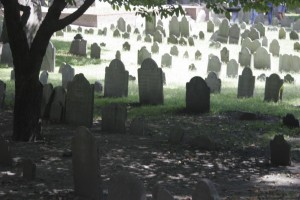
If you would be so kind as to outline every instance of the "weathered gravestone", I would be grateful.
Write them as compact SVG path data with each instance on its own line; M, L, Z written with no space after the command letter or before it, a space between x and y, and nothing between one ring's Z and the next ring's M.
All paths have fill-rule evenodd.
M181 37L185 37L188 38L190 34L190 26L188 21L186 17L184 16L183 16L179 24L180 32Z
M117 50L115 55L115 59L121 60L121 52L118 50Z
M118 29L123 32L126 32L126 23L124 19L125 18L120 17L117 22L117 29Z
M200 31L199 34L199 38L200 40L204 40L205 39L205 35L203 31Z
M286 166L291 165L291 148L290 144L288 144L287 140L286 142L283 135L275 135L273 140L270 141L270 147L271 159L271 163L274 165L279 165Z
M91 127L93 122L93 118L94 96L94 90L93 85L90 84L83 74L79 74L75 75L72 81L68 83L67 89L66 102L66 108L65 119L67 123L75 125L81 126Z
M229 29L230 25L229 24L229 20L227 19L223 19L223 20L219 27L219 31L216 37L216 41L218 41L222 43L227 43L228 41Z
M161 25L157 25L156 27L156 31L160 31L161 32L163 37L166 37L166 32L163 26Z
M205 81L207 85L210 89L210 93L220 93L221 89L221 80L218 78L216 73L212 71L208 75L206 79L205 77Z
M218 56L213 55L209 55L209 59L207 68L207 72L211 72L220 73L221 69L221 62L218 57Z
M192 199L195 200L219 200L221 199L218 194L216 189L212 182L208 179L202 179L200 180L199 180L192 194Z
M236 60L235 59L231 59L227 64L227 68L226 73L228 77L232 77L233 78L237 76L238 74L238 68L239 66Z
M159 47L158 42L154 42L152 46L151 47L151 52L154 54L159 53Z
M0 166L8 167L12 166L12 159L11 152L8 142L7 143L1 134L0 137Z
M213 22L210 20L207 22L207 32L212 33L214 32L214 26L215 26Z
M49 72L54 72L55 66L56 50L56 49L52 43L51 41L50 41L47 47L45 55L44 55L41 67L42 72L44 70L45 70Z
M101 125L102 127L102 131L108 132L111 133L123 133L123 135L126 131L125 123L127 118L127 109L125 105L114 103L113 103L103 107L102 112L102 121Z
M237 24L235 24L231 26L229 30L229 44L237 44L239 43L240 33L240 29Z
M65 87L64 89L62 86L58 86L53 89L53 99L51 103L50 108L49 117L50 121L59 123L63 122L65 114L66 95Z
M41 117L44 118L44 119L49 117L50 108L51 104L51 99L53 91L53 86L50 82L50 84L46 84L43 86L43 90L41 106Z
M127 172L123 171L113 175L110 179L108 185L108 195L107 199L110 200L146 200L146 191L142 182L135 176Z
M264 47L268 47L268 40L266 36L265 35L262 39L262 46Z
M181 36L180 35L180 27L178 19L176 16L174 16L171 19L170 23L169 21L169 36L173 35L177 37Z
M152 13L150 16L150 17L149 21L146 17L145 20L145 34L149 34L153 35L154 31L155 33L156 27L156 15Z
M27 180L31 180L35 179L36 173L36 166L34 162L30 159L24 159L22 162L23 174L23 178Z
M193 37L189 37L188 40L189 47L190 46L195 46L194 39Z
M201 52L198 50L195 52L195 60L201 60L202 56Z
M284 83L288 83L293 84L295 80L290 74L288 74L284 76Z
M170 50L170 54L174 56L178 56L179 53L178 48L177 46L172 46Z
M163 36L161 31L160 30L156 30L153 35L153 42L163 43L162 42Z
M63 63L60 69L60 71L62 75L62 85L64 88L68 88L67 87L68 82L72 81L74 77L75 73L74 67L73 69L69 64Z
M299 40L299 36L297 32L295 31L291 31L290 34L290 40Z
M46 71L42 71L44 72L41 72L39 79L39 80L43 86L44 85L47 84L48 80L48 72Z
M170 54L166 53L162 56L161 61L161 65L162 69L164 67L171 67L172 65L172 56Z
M75 195L83 199L90 199L99 200L101 195L101 191L100 184L101 180L100 173L100 163L98 146L96 140L94 136L87 128L83 127L79 127L76 131L75 135L72 139L71 150L72 148L72 163L74 183L74 189Z
M253 95L255 84L255 76L253 76L251 68L247 67L245 67L242 72L242 75L239 76L238 85L238 92L237 97L240 98L246 98L253 97Z
M229 50L225 47L224 46L220 52L221 61L227 63L229 60Z
M281 39L285 39L286 37L286 32L284 28L280 28L279 31L278 35L279 34L278 38Z
M247 47L242 47L241 51L239 52L239 56L238 61L240 65L245 67L249 67L251 66L251 62L252 58L251 60L252 55L250 51Z
M100 47L97 43L93 43L91 46L91 52L90 56L91 58L100 59L101 52L101 48Z
M265 88L264 101L271 101L278 102L279 99L282 100L282 92L283 81L277 74L273 73L268 77L266 79Z
M174 44L178 44L179 43L178 38L178 37L174 35L170 35L168 39L167 40L168 43Z
M0 111L3 111L4 109L5 102L6 90L6 83L4 83L1 79L0 82Z
M207 85L207 84L201 77L197 76L195 76L189 81L191 82L186 83L186 109L188 112L205 113L210 111L210 89Z
M69 53L80 56L85 56L88 54L86 53L87 47L87 41L82 38L80 39L75 39L76 36L75 35L73 42L72 40L70 48Z
M151 58L151 54L144 45L139 51L138 49L138 62L137 60L138 65L142 64L143 61L148 58Z
M125 67L122 61L118 59L115 59L110 62L109 66L105 68L105 74L104 93L104 97L127 97L128 95L128 82L129 72L125 70Z
M263 23L260 22L256 24L255 23L254 28L259 32L259 36L261 37L264 37L265 35L265 28L263 24ZM255 38L258 39L260 38Z
M163 104L164 100L163 89L163 73L161 68L159 68L154 60L150 58L146 58L143 62L140 69L138 69L138 76L139 98L139 102L142 104Z
M265 47L259 47L255 53L254 56L254 68L259 69L270 69L271 67L271 59L270 55Z
M115 38L120 37L121 37L121 34L119 29L115 29L113 32L113 37L117 37Z
M152 36L149 34L147 34L144 39L145 42L151 43L152 41Z
M134 30L134 34L140 34L140 32L138 28L135 28Z
M279 56L280 50L280 46L278 40L275 39L274 38L270 44L269 48L269 52L272 53L273 56Z
M123 43L122 48L124 51L130 51L131 47L131 45L126 41L127 42Z

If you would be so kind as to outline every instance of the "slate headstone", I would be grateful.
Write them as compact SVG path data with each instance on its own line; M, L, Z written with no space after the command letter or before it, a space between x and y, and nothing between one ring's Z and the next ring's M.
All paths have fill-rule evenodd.
M282 91L283 81L277 74L273 73L268 77L266 78L265 91L264 97L264 101L268 101L268 102L272 101L274 102L278 102L278 100L282 100Z
M251 68L247 67L245 67L242 72L242 75L239 76L238 85L238 92L237 97L240 98L246 98L253 97L254 90L255 84L255 76L253 76Z
M100 59L101 52L101 48L100 47L97 43L93 43L91 46L91 52L90 56L91 58Z

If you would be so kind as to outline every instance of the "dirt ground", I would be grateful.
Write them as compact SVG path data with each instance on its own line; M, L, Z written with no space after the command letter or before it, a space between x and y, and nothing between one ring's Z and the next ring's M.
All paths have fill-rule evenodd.
M101 157L100 161L102 182L102 188L107 194L107 184L110 176L115 173L124 170L137 175L143 181L147 191L148 199L151 199L151 190L156 183L161 183L178 199L186 200L190 198L195 185L200 178L207 178L213 181L218 192L222 199L300 199L300 162L299 157L293 156L292 165L287 167L274 167L269 164L268 148L260 143L267 128L276 123L280 123L280 119L275 117L260 117L266 127L255 127L247 120L238 120L234 114L225 113L224 115L190 115L180 114L150 118L146 118L147 130L145 135L115 134L101 133L101 121L95 121L91 129L99 143ZM0 167L0 199L6 200L45 199L61 200L74 199L72 168L71 139L77 127L44 123L42 128L44 140L30 143L16 142L10 142L14 162L11 168ZM37 167L36 178L32 181L23 180L20 164L23 158L30 158L35 162ZM187 138L199 134L209 134L216 147L210 150L205 150L189 143ZM10 140L12 125L12 111L0 112L0 132L6 139ZM178 126L184 127L185 135L182 144L175 145L168 142L168 134ZM293 138L292 147L299 145L300 135Z

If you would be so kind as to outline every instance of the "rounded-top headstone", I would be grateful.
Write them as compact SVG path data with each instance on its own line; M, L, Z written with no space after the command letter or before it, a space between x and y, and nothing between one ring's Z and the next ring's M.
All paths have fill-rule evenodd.
M83 36L80 34L76 34L74 37L74 39L80 39L78 40L83 39Z

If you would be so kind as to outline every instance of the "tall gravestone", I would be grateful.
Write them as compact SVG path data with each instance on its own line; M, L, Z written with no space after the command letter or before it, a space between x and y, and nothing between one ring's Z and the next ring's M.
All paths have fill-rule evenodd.
M213 55L209 55L209 59L208 63L207 72L211 72L220 73L221 69L221 62L218 57L218 56Z
M148 34L153 35L156 29L156 15L151 14L150 17L150 18L148 21L146 17L145 19L145 34Z
M259 47L255 53L254 56L254 68L259 69L270 69L271 67L271 59L270 55L266 49L265 47Z
M122 61L118 59L113 59L110 63L108 67L106 67L105 72L104 94L105 97L127 97L128 95L128 79L129 75L128 71L125 70L125 67Z
M229 24L229 20L227 19L223 19L223 20L219 27L219 31L217 35L216 41L218 41L222 43L227 43L228 41L229 29L230 25Z
M126 20L125 22L124 18L120 17L117 22L117 29L118 29L123 32L126 32Z
M47 84L48 80L48 76L49 76L47 71L42 71L44 72L41 72L39 80L41 83L43 85Z
M220 80L215 72L210 72L207 77L206 79L205 77L205 81L207 85L210 89L210 93L220 93L221 89L221 80Z
M53 99L51 102L49 114L49 117L50 121L60 123L64 121L65 117L66 99L66 93L65 88L61 86L58 86L53 89Z
M161 31L160 30L156 30L153 35L153 42L155 42L162 43L163 39L163 35Z
M0 111L3 111L4 109L5 102L6 90L6 83L4 83L1 79L0 82Z
M239 43L240 33L240 29L237 24L235 24L231 26L229 30L229 44L237 44Z
M86 53L87 47L87 41L82 38L76 38L76 37L75 35L73 42L72 40L69 52L72 54L79 56L85 56L88 54Z
M270 145L271 161L272 164L278 166L278 165L287 166L291 165L291 145L285 140L283 135L275 135L273 140L270 141Z
M240 98L246 98L253 97L253 95L255 84L255 76L253 76L251 68L247 67L245 67L242 72L242 75L239 76L238 85L238 92L237 97Z
M207 22L207 32L212 33L214 32L214 26L215 26L213 22L210 20Z
M279 98L281 101L282 96L282 92L283 80L276 74L271 74L270 76L266 78L265 88L264 101L268 101L269 102L271 101L278 102Z
M161 68L159 68L154 60L150 58L146 58L143 62L140 69L138 69L138 76L139 98L139 102L142 104L163 104L164 102L163 87L163 73Z
M179 26L180 24L180 33L181 37L185 37L188 38L190 34L190 26L188 21L186 17L184 15L181 20Z
M126 124L127 114L127 109L125 105L113 103L112 104L106 105L102 108L102 121L101 125L102 127L102 131L108 132L111 133L123 133L123 135L126 131L125 122Z
M64 88L68 88L67 87L68 82L72 81L75 75L75 71L74 68L72 68L69 64L63 63L63 64L60 69L62 76L62 85Z
M269 52L272 53L272 56L279 56L280 54L280 47L279 43L277 39L273 39L270 44L269 48Z
M205 113L210 111L210 90L206 83L201 77L195 76L189 81L191 82L186 83L186 108L188 112Z
M90 56L91 58L100 59L101 50L100 46L96 43L93 43L91 46L91 52Z
M173 35L177 37L181 36L180 35L180 27L178 19L176 16L174 16L171 19L170 23L169 21L169 36Z
M42 72L44 70L45 70L49 72L54 72L55 67L56 49L52 43L51 41L50 41L47 47L45 55L44 55L41 67Z
M74 77L72 81L68 83L67 89L66 102L66 108L65 119L67 123L75 125L82 126L91 127L93 122L93 118L94 96L94 90L93 85L90 84L83 74L80 73L75 76Z
M90 199L99 200L101 195L101 191L100 184L101 180L100 171L100 161L99 154L98 145L94 136L87 128L81 126L81 127L77 128L75 135L72 139L71 150L72 148L72 162L74 185L74 189L75 195L84 199Z

